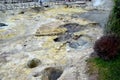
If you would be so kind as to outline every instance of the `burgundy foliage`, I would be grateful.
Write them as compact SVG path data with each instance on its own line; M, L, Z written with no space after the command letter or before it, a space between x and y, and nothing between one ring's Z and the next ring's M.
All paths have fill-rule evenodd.
M108 36L104 36L99 39L95 42L94 49L94 50L100 58L104 59L105 60L109 60L115 58L118 54L120 43L120 39L119 38L114 36L115 35L106 35Z

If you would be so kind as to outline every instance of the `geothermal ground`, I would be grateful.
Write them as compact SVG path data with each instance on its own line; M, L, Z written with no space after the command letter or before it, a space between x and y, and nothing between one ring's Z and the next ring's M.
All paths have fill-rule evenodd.
M89 80L89 77L87 73L86 60L92 52L93 52L92 47L95 41L98 38L103 35L103 27L105 24L107 20L109 14L109 10L86 9L77 7L73 7L67 8L63 6L59 6L61 7L39 9L39 8L16 10L1 11L0 14L0 20L1 24L0 29L0 80Z

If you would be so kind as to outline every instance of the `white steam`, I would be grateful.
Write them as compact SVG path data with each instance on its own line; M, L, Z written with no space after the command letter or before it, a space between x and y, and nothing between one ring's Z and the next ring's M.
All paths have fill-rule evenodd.
M103 4L105 2L102 0L93 0L93 6L99 6Z

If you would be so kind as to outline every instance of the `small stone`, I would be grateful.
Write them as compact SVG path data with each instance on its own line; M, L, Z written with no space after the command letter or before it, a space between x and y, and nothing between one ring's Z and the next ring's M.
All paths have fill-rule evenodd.
M35 58L34 58L30 60L29 60L27 64L28 67L30 68L34 68L41 64L41 61L39 59Z

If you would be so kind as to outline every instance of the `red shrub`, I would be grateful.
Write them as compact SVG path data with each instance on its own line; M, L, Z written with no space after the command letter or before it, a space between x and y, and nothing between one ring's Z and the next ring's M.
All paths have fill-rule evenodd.
M112 35L107 35L109 36L104 36L100 38L100 39L96 41L94 46L94 50L100 58L104 59L105 60L109 60L114 58L118 55L118 51L120 44L119 40L120 40L119 38Z

